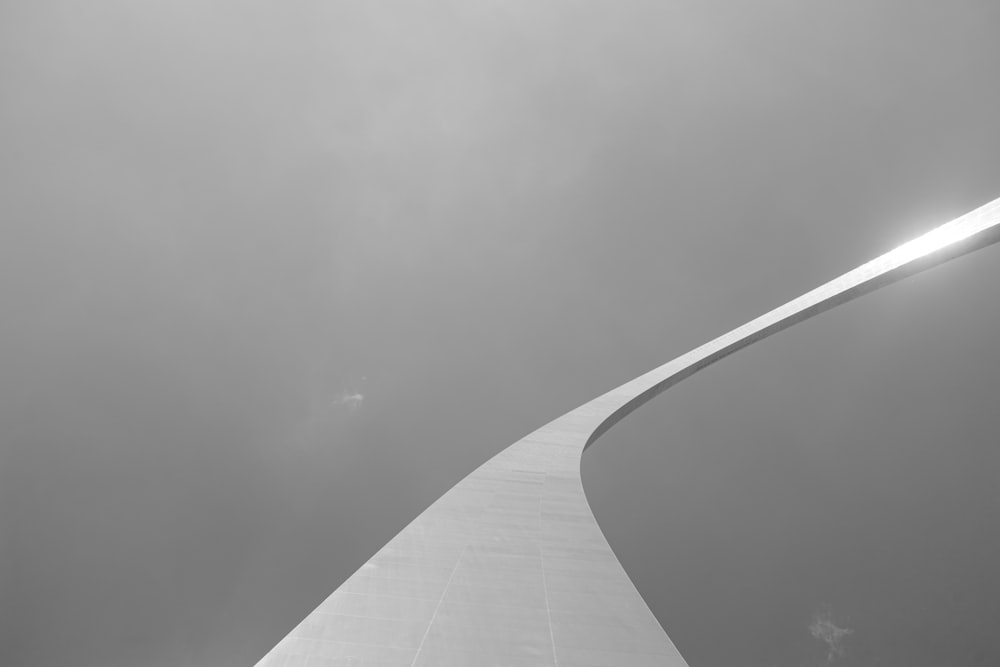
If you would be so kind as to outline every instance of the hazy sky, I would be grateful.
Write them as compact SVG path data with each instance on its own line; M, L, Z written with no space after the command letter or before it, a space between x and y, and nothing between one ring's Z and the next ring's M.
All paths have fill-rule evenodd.
M1000 194L1000 4L994 1L684 1L483 0L270 2L4 0L0 9L0 662L9 667L250 666L412 517L476 465L552 417ZM1000 390L1000 249L990 248L864 298L745 350L672 389L588 449L582 472L593 508L626 568L692 667L930 666L1000 664L1000 452L996 414Z

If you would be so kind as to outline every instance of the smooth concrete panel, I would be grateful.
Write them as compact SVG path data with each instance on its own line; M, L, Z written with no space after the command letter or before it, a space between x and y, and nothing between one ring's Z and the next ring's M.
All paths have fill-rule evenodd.
M341 665L395 667L431 666L580 667L681 667L687 664L656 620L615 557L588 506L580 479L580 458L585 448L630 412L677 382L739 349L816 314L902 278L1000 240L1000 198L878 258L678 358L596 398L530 434L479 467L418 516L260 660L257 667L322 666Z

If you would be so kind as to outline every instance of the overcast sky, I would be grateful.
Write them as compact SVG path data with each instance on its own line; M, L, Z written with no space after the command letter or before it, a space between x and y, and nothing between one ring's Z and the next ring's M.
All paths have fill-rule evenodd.
M993 1L685 1L480 0L271 2L4 0L0 10L0 663L14 667L249 666L425 506L486 458L564 411L1000 194L1000 3ZM1000 490L997 408L1000 397L1000 248L988 248L816 318L735 355L677 386L612 430L584 457L584 480L595 514L634 581L692 667L1000 664Z

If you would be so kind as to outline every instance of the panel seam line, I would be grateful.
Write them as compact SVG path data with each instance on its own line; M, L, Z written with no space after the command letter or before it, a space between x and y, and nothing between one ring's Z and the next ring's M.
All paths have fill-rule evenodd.
M553 664L558 667L558 658L556 651L554 640L554 632L552 622L551 611L549 603L549 598L547 588L547 581L544 554L540 552L540 556L543 584L543 590L545 599L546 611L549 629L550 641L552 646Z
M419 655L431 629L449 588L455 573L465 552L467 551L469 544L467 543L460 553L457 560L447 581L427 627L411 663L411 667L415 667Z

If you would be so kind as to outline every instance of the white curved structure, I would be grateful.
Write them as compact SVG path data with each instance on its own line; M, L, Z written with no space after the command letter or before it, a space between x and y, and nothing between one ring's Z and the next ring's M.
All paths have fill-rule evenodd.
M569 412L518 441L468 475L402 530L263 658L257 667L367 665L416 667L535 666L677 667L687 664L654 617L616 559L589 509L580 480L581 452L620 419L667 388L732 352L825 310L924 269L1000 240L1000 203L997 199Z

